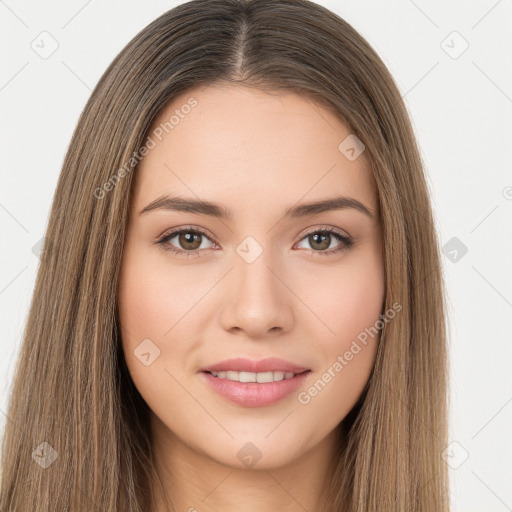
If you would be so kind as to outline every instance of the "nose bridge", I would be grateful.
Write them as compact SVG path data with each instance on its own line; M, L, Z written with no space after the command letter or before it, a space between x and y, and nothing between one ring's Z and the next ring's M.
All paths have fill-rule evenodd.
M248 262L241 257L237 258L235 266L235 272L237 279L239 295L239 300L247 297L251 297L257 300L264 298L267 300L271 297L275 297L276 291L275 289L277 285L275 275L269 270L275 265L268 250L259 256L254 261Z
M280 265L275 259L273 249L265 247L252 237L247 237L238 245L234 259L234 268L232 273L232 284L233 288L229 294L230 304L225 304L224 317L224 328L231 329L237 327L255 336L260 335L274 328L288 329L292 318L292 305L286 292L286 288L278 277Z

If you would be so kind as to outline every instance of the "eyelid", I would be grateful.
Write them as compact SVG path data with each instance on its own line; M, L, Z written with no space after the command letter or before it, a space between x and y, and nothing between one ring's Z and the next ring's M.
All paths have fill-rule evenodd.
M321 226L315 226L311 228L310 228L302 234L300 239L299 242L301 240L306 236L312 233L321 232L332 232L338 234L343 237L349 239L353 238L349 235L349 234L337 228L330 225Z
M171 235L175 235L184 232L196 232L201 234L205 236L217 245L220 245L216 240L214 236L208 231L204 229L197 226L191 225L186 225L170 229L166 231L161 235L157 237L157 243L163 239L170 237Z

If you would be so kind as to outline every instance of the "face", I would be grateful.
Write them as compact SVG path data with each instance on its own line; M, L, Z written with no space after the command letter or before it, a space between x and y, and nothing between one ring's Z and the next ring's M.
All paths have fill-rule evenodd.
M377 190L365 152L354 145L350 129L335 114L303 96L286 93L270 93L233 86L197 88L173 99L152 124L147 152L138 167L120 274L118 311L127 366L136 387L152 411L152 421L162 442L176 442L213 461L241 469L252 456L260 468L281 467L332 438L334 431L360 397L374 363L378 336L363 335L380 319L385 291ZM308 204L346 198L323 207L305 208Z

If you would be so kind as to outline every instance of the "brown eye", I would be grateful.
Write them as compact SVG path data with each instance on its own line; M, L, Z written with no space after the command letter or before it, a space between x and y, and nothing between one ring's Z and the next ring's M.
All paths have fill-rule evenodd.
M209 249L208 241L215 245L206 234L196 228L192 229L186 229L176 230L163 236L157 243L165 250L174 252L180 255L199 255L204 252L203 249Z
M201 239L202 235L190 232L183 232L178 235L178 241L181 248L189 250L195 250L199 248L201 244Z
M309 235L308 240L312 248L320 250L325 250L329 248L331 241L331 234L312 234L314 235Z
M353 244L353 240L349 237L342 234L334 230L334 228L330 228L328 229L318 229L315 231L310 231L299 243L306 241L312 250L312 254L325 255L335 253L350 248ZM331 245L336 241L340 242L336 245Z

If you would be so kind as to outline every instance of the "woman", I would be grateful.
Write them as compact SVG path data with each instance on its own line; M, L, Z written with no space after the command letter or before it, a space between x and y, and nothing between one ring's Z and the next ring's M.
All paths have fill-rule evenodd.
M440 454L447 444L445 313L438 243L422 164L404 104L389 72L365 40L343 20L326 9L306 0L195 0L171 9L140 32L113 61L93 92L73 135L54 197L43 253L14 382L3 445L1 511L93 511L238 510L383 511L448 511L447 470Z

